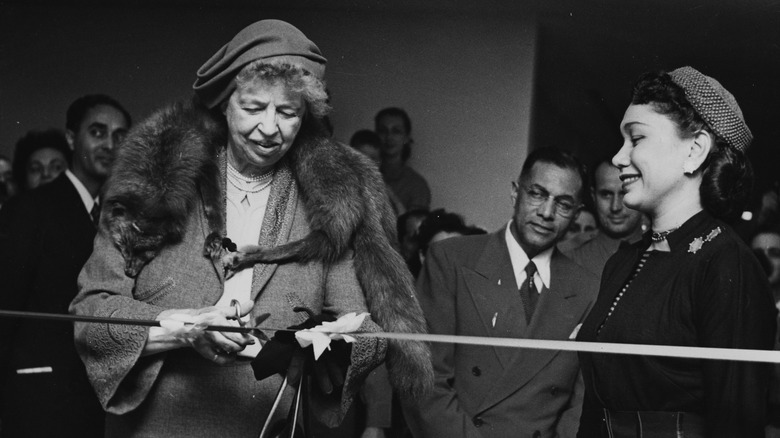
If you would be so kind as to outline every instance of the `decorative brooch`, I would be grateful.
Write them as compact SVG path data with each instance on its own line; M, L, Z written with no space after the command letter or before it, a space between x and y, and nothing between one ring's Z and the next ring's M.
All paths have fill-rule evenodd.
M696 237L689 245L688 252L694 254L700 250L705 243L711 241L720 234L721 234L722 230L719 226L711 231L705 238L700 237Z

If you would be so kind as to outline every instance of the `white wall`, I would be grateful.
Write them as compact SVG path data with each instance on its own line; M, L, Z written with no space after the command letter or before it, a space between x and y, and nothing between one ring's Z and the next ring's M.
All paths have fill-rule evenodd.
M433 195L433 208L440 207L465 215L467 221L494 231L510 216L510 183L517 175L528 148L536 40L535 14L521 10L497 12L479 10L397 10L362 6L360 11L344 6L321 9L262 9L246 6L220 9L173 2L173 6L105 6L101 3L64 6L4 5L0 20L2 56L0 63L0 152L10 155L16 140L28 130L64 126L64 111L72 100L85 93L104 92L121 100L138 120L163 103L187 96L197 68L238 30L258 18L282 18L296 25L316 42L329 60L326 77L333 96L335 137L346 142L355 130L373 127L373 115L384 106L403 106L412 117L415 145L410 164L428 179Z

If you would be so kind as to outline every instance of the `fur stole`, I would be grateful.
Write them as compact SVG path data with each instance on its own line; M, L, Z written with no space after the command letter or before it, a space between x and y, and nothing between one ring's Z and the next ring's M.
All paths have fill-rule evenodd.
M242 248L242 252L228 254L224 260L228 268L238 269L258 263L282 263L316 261L334 262L354 251L354 263L358 280L363 289L372 318L386 331L401 333L426 333L426 322L415 295L413 278L396 248L395 216L388 201L381 175L366 157L348 147L325 138L319 120L308 118L304 123L288 156L312 230L305 238L273 248ZM181 240L188 218L196 207L198 198L202 199L211 232L204 246L204 255L215 260L223 255L221 241L224 225L217 160L217 154L225 146L227 134L223 121L195 103L177 103L154 114L131 131L118 153L113 172L107 184L101 226L107 229L114 243L124 257L126 275L133 277L164 247ZM432 387L433 373L429 348L424 342L389 340L387 359L391 382L403 398L418 398Z

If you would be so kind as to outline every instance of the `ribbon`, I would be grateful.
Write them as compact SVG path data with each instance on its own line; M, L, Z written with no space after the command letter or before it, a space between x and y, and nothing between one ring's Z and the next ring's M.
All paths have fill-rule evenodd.
M194 327L200 323L196 322L187 322L179 320L166 320L164 321L109 317L101 317L81 315L71 315L47 313L3 310L0 310L0 317L24 319L49 320L71 322L102 323L120 325L149 326L147 327L162 327L168 329L178 329ZM196 328L200 330L211 331L230 332L246 334L256 334L263 330L275 331L287 329L264 328L259 326L251 327L212 325L201 325ZM257 318L258 324L264 321L271 315L267 313L261 315Z
M726 360L750 362L762 362L780 364L780 351L664 345L604 343L583 342L571 340L566 341L453 335L389 333L387 332L346 333L355 337L373 337L389 339L499 347L554 350L614 354L626 354L714 360ZM75 315L68 315L0 310L0 317L53 320L75 322L99 323L150 326L160 326L160 321L117 318L109 318ZM299 330L258 326L252 327L218 326L208 324L203 330L244 333L250 334L265 331L280 331L295 332Z

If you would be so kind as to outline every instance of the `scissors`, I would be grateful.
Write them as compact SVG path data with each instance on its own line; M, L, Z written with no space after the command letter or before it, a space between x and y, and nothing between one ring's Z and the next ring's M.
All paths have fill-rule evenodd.
M268 341L268 337L258 328L262 323L270 317L270 313L266 313L259 315L256 319L254 328L251 328L244 333L249 333L253 335L262 340ZM240 328L245 329L247 322L241 318L242 313L242 309L239 300L235 299L231 299L230 306L234 309L235 313L234 317L238 322Z

